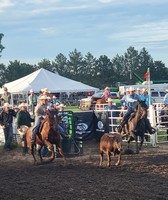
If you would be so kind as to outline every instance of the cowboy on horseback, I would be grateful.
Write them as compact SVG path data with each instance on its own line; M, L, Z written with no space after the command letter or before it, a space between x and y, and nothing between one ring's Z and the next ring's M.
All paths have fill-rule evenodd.
M152 101L149 95L148 94L146 89L144 88L143 87L142 92L140 95L140 100L145 102L145 103L147 107L148 108L150 107L148 106L152 104ZM146 130L150 133L148 134L153 134L157 131L155 129L151 127L149 120L147 117L147 114L144 119L145 121Z
M42 96L39 97L39 102L35 108L35 125L33 131L32 129L32 134L31 143L34 144L35 142L37 132L38 133L40 126L41 123L44 118L45 120L45 118L47 114L47 107L48 105L47 100L47 96L42 95Z
M123 117L122 121L119 127L119 132L121 132L123 127L127 122L131 114L134 113L135 109L137 105L137 101L141 99L140 98L139 95L136 94L134 89L135 88L131 87L129 89L129 94L127 94L125 98L125 103L126 101L128 109L127 111Z
M128 108L128 110L124 116L121 123L119 127L119 132L121 132L123 127L127 122L131 115L131 113L133 118L134 113L133 115L132 112L133 114L136 110L137 104L137 101L141 101L144 100L146 104L148 108L149 104L147 105L147 101L149 103L149 98L147 98L149 96L145 95L147 96L145 97L144 93L143 95L139 95L135 93L135 91L133 87L130 87L129 90L129 95L126 96L126 100ZM145 125L146 129L149 133L149 134L153 134L157 131L156 130L152 128L149 121L147 117L147 116L148 115L144 116ZM145 99L146 97L147 99Z

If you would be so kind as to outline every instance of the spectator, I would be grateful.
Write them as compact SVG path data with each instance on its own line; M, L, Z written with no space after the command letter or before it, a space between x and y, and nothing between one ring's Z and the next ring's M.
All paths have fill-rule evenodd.
M125 93L124 94L124 95L120 101L120 104L123 110L126 106L127 108L127 104L126 99L128 94L129 96L129 89L127 88Z
M136 94L139 95L141 95L141 89L139 88L136 89Z
M30 94L28 98L28 104L30 107L32 113L34 114L34 109L37 104L37 96L31 88L30 93Z
M0 123L3 129L4 134L5 138L5 142L4 149L7 150L11 150L12 148L11 143L12 145L13 133L13 129L12 125L13 121L13 117L16 117L16 114L14 110L12 109L10 109L10 107L9 103L5 102L7 103L4 103L3 109L0 115Z
M108 105L103 109L109 111L113 110L117 110L118 109L116 105L114 105L111 98L108 98ZM108 112L108 117L118 117L118 113L116 112ZM117 119L109 119L110 124L109 122L109 124L116 125L117 123ZM109 132L115 132L115 130L116 126L110 126L110 128Z
M61 104L61 102L59 101L55 95L52 97L52 104L57 104L55 103Z
M152 102L152 101L148 94L146 89L144 87L142 90L142 94L140 96L140 100L145 102L145 104L149 107L150 104L151 106Z
M11 95L8 91L7 87L3 87L3 94L1 96L1 106L5 105L3 104L5 103L9 103L10 105L11 101Z
M31 117L28 111L27 110L27 105L24 103L23 103L19 105L20 110L18 112L16 116L17 120L16 118L16 125L19 132L21 131L20 127L24 125L28 127L31 127L31 122L35 122L34 121ZM27 153L26 142L25 136L23 136L21 137L22 143L22 155L25 155Z
M104 89L104 92L102 98L103 98L106 103L109 97L110 98L111 98L110 89L111 88L107 87Z

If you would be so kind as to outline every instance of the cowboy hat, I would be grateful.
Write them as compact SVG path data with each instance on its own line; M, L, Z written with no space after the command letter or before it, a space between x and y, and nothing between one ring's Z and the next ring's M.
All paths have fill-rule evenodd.
M111 88L107 87L103 90L109 90Z
M146 88L143 88L142 91L143 92L147 91Z
M57 98L55 95L52 97L53 99Z
M112 102L112 99L110 98L109 97L107 101L109 102Z
M43 95L39 97L39 100L47 100L47 97L44 95Z
M21 103L19 106L19 108L23 107L27 107L27 104L25 103Z
M4 103L3 107L8 107L8 108L12 106L8 103Z
M63 104L60 104L59 107L67 107Z
M138 88L135 90L139 91L142 89Z
M34 93L33 88L32 90L31 88L30 93Z
M45 88L40 90L43 92L49 92L48 89L49 88Z
M135 90L132 86L131 88L130 86L129 91L135 91Z

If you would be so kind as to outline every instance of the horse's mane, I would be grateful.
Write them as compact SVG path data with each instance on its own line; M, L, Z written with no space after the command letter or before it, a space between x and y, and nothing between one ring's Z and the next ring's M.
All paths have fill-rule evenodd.
M57 119L53 116L56 114L52 111L48 111L48 113L45 118L42 122L39 130L41 132L43 128L47 121L49 124L49 131L54 125L56 127L58 124Z

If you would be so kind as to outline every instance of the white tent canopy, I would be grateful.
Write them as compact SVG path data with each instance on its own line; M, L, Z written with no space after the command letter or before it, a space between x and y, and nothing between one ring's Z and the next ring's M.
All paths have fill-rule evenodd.
M14 94L21 93L26 93L32 89L36 92L38 92L43 88L48 88L48 89L51 93L74 92L81 92L96 91L99 89L88 85L66 78L57 74L51 72L45 69L42 68L26 76L19 79L5 84L4 86L7 87L9 92Z

